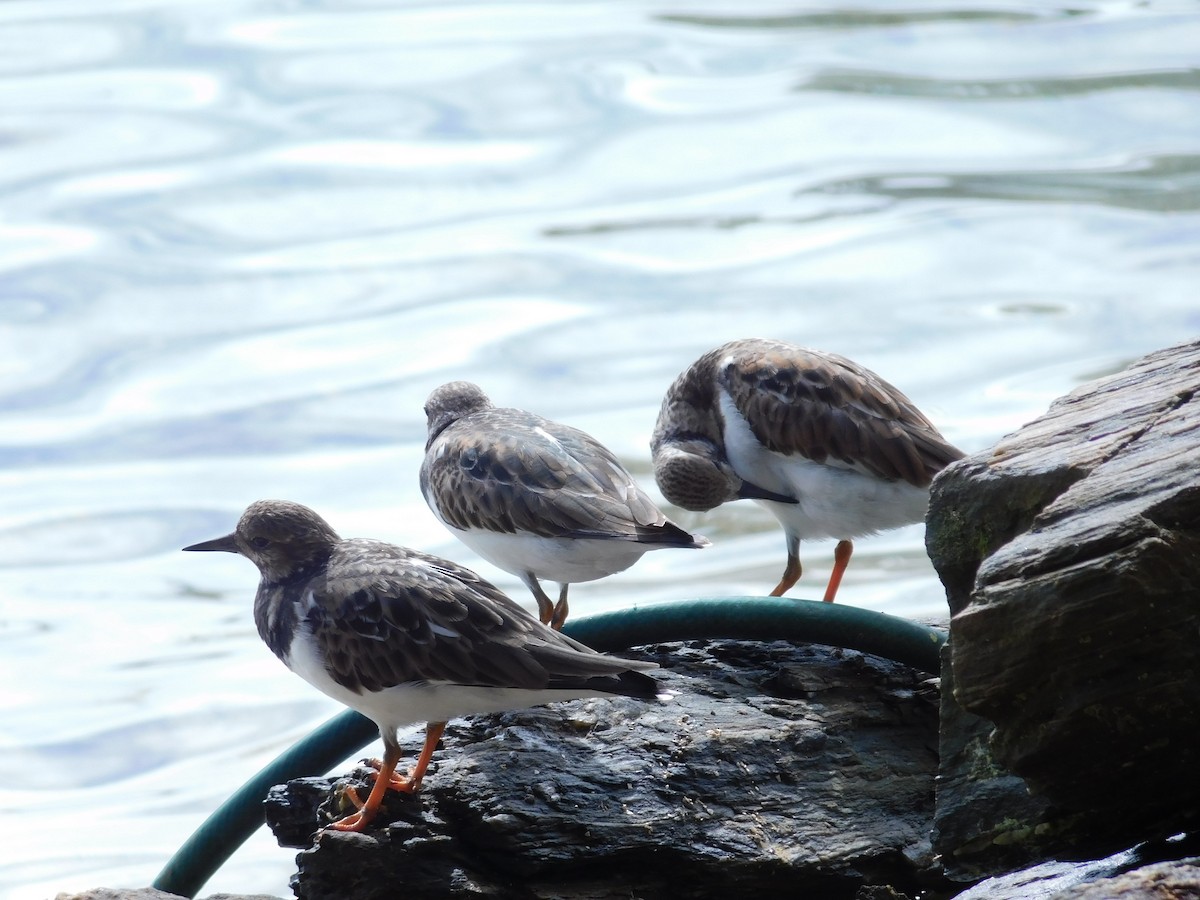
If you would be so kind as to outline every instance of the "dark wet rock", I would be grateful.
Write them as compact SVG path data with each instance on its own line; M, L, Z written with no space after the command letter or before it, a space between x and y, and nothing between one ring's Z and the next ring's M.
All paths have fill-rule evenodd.
M951 875L968 879L1054 854L1086 857L1193 828L1200 822L1200 715L1200 564L1200 341L1145 356L1122 372L1083 386L1053 404L1047 413L993 448L954 464L937 479L932 492L927 543L951 602L952 692L945 692L936 848Z
M671 702L647 704L625 699L583 701L452 723L418 797L391 795L380 819L365 835L323 831L308 845L319 820L343 814L335 785L318 811L311 778L272 793L266 819L293 846L299 820L309 817L294 888L303 900L331 897L442 897L451 896L598 898L602 897L811 896L831 899L917 896L929 883L939 884L928 838L936 763L937 693L927 676L897 664L851 652L782 643L717 642L664 645L645 651L664 666L660 681L677 695ZM859 892L889 886L893 894Z
M1079 862L1051 861L1001 876L992 877L957 895L956 900L1179 900L1200 898L1200 858L1185 855L1197 849L1195 838L1179 842L1161 842L1123 851L1102 859ZM1182 858L1162 860L1163 855Z
M953 697L954 673L951 650L948 643L943 649L940 749L940 772L937 782L932 842L946 876L964 883L1022 867L1032 861L1052 856L1056 847L1055 814L1045 798L1030 794L1023 780L1000 766L992 756L989 743L993 727L990 722L963 710Z
M330 796L330 779L322 777L304 777L291 780L285 785L276 785L269 790L266 802L272 832L280 845L286 847L308 847L314 830L314 810Z
M910 896L898 891L890 885L865 885L860 887L855 895L855 900L911 900Z

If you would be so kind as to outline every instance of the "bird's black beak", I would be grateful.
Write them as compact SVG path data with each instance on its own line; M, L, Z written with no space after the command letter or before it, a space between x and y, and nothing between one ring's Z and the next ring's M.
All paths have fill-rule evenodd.
M239 552L236 542L235 535L232 533L223 537L199 543L182 548L185 551L221 551L235 553Z
M742 481L737 494L738 499L768 500L782 503L795 504L799 502L796 498L773 492L747 481Z

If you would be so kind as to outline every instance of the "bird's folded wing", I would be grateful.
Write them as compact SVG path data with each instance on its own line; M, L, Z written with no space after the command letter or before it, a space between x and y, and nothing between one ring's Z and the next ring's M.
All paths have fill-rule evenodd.
M582 432L559 425L552 430L509 427L485 431L448 429L434 444L421 469L421 487L444 521L459 529L481 528L502 533L523 532L545 537L637 539L640 527L661 525L666 518L608 450Z
M574 640L545 628L503 593L468 569L435 557L382 544L355 541L344 544L373 545L354 553L352 566L332 559L327 579L313 584L313 603L307 621L332 677L348 689L374 691L405 683L438 682L536 690L571 686L597 678L617 680L622 672L653 666L598 654Z
M728 358L718 373L719 381L760 442L770 450L787 455L799 454L816 462L847 466L883 478L906 481L917 486L927 485L936 473L963 454L940 436L933 424L897 388L852 361L832 354L818 354L791 347L780 351Z

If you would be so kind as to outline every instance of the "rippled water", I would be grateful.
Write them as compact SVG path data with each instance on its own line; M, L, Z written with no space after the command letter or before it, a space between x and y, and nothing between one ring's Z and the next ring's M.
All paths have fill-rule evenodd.
M416 485L427 391L450 377L478 380L499 403L527 407L596 433L650 484L647 441L664 387L698 353L736 336L773 335L853 356L902 386L964 450L979 450L1042 411L1056 395L1200 329L1199 16L1193 3L913 3L625 2L428 4L12 0L0 6L0 498L0 809L5 850L0 892L18 899L101 885L145 885L194 826L251 773L337 708L283 669L257 640L249 611L256 573L243 559L183 557L178 547L227 532L249 500L274 495L314 505L345 534L389 538L474 564L525 601L524 589L453 542L426 510ZM647 600L765 592L781 570L783 539L765 512L741 504L682 521L716 541L705 553L653 553L627 573L573 590L575 613ZM942 615L945 603L915 527L861 542L840 599L917 617ZM205 889L288 893L292 856L261 833ZM832 546L808 544L800 597L820 593Z

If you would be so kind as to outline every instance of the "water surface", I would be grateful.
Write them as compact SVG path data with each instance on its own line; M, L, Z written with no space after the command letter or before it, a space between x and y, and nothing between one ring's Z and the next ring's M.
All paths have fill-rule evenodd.
M256 574L244 559L182 556L178 547L229 532L243 506L260 496L293 498L319 509L344 535L381 537L458 559L526 599L516 580L475 559L433 520L417 490L427 392L449 378L475 379L500 403L532 409L597 434L652 488L647 444L664 388L696 355L733 337L770 335L849 355L898 384L966 451L983 450L1073 387L1200 331L1200 72L1200 17L1191 3L862 3L333 3L38 0L0 4L0 678L0 805L8 860L0 870L0 893L23 900L101 885L145 885L206 814L269 759L338 709L281 667L256 638L249 610ZM572 590L574 613L680 597L765 593L783 568L783 540L772 519L751 504L678 520L715 540L704 553L653 553L628 572ZM861 541L839 599L916 618L944 616L944 597L914 527ZM293 856L261 833L204 890L288 893ZM808 543L798 596L819 597L831 561L832 543Z

